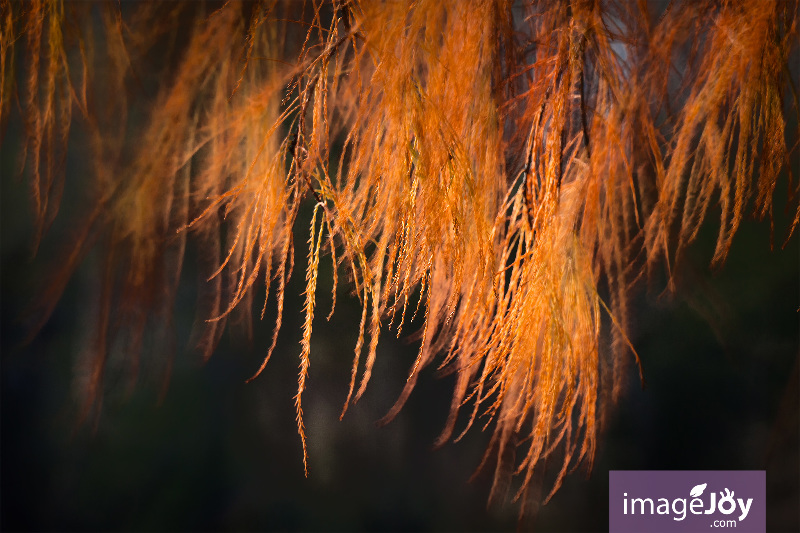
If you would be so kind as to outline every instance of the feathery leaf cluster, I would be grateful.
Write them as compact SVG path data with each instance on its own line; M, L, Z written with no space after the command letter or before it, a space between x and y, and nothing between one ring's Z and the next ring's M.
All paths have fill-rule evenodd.
M536 465L551 454L562 461L553 492L571 467L593 459L602 409L617 396L622 365L636 356L627 339L630 290L639 279L663 264L669 273L708 216L720 213L714 265L723 263L739 225L752 208L758 217L771 217L773 195L781 172L787 172L791 203L796 191L789 162L797 153L797 88L790 60L798 55L798 2L670 2L666 6L626 1L419 0L415 2L358 0L226 2L222 5L81 3L39 0L19 4L3 1L0 22L0 122L18 105L24 120L23 163L30 180L38 241L55 219L65 180L63 166L71 125L79 123L89 140L91 166L86 211L65 260L38 302L42 324L74 271L92 246L104 250L104 279L85 414L99 401L109 344L124 337L134 382L146 328L169 325L188 238L203 250L200 268L208 280L196 306L205 326L197 344L208 358L234 311L249 322L255 284L264 283L277 310L273 339L257 375L266 367L281 328L286 284L295 267L294 236L302 203L314 203L308 239L305 300L296 414L305 457L302 397L309 371L320 262L327 253L333 262L333 306L339 274L345 272L362 306L349 390L342 412L366 393L383 329L400 334L418 311L424 317L418 354L388 421L401 409L425 366L457 374L450 415L438 443L462 436L474 423L495 428L486 457L498 456L494 489L504 488L508 469L522 477L518 497L526 495ZM175 60L158 73L153 98L142 97L140 73L154 49L171 42ZM128 117L133 107L147 112L144 125ZM796 207L787 238L800 220ZM614 342L603 347L604 329Z

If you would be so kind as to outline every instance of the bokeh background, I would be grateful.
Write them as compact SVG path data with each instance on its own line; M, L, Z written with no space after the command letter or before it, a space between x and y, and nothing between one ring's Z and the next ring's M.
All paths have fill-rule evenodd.
M264 373L249 385L244 382L258 368L272 337L274 314L254 322L252 339L233 326L207 364L191 348L197 278L190 247L175 312L175 362L167 393L162 396L158 364L146 365L139 383L131 393L125 380L110 381L99 423L77 425L79 364L91 333L99 260L92 253L71 281L52 317L34 339L26 342L28 322L25 312L70 237L69 222L80 209L80 185L88 151L76 133L66 161L67 182L62 211L35 257L32 253L32 217L27 187L17 168L22 122L13 113L0 144L0 342L2 370L0 416L0 527L4 530L90 531L95 530L155 531L272 530L500 531L517 529L517 507L506 501L487 507L493 465L470 481L490 436L476 427L462 441L432 449L446 419L454 380L426 369L404 410L384 428L375 426L400 393L419 345L388 333L382 338L373 377L363 399L338 421L346 394L361 308L344 283L339 290L336 312L330 322L323 320L330 306L329 287L319 286L319 313L314 325L310 378L303 402L309 447L309 476L303 475L302 450L293 417L302 315L305 223L297 222L297 268L287 292L287 306L278 346ZM767 471L768 531L800 532L800 338L800 249L798 235L780 248L791 217L784 212L785 187L776 200L775 247L771 250L769 221L747 221L736 236L727 264L719 271L708 270L716 232L713 216L676 274L677 291L666 292L666 277L658 273L633 296L632 340L643 363L644 387L634 364L629 365L626 390L606 421L591 474L579 468L549 503L532 513L521 527L541 531L604 531L608 520L608 471L619 469L754 469ZM150 345L143 361L158 362L171 355ZM556 464L537 481L546 496Z

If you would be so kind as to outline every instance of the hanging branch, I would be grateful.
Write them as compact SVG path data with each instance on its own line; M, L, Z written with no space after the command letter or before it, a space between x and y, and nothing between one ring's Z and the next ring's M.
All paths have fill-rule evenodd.
M262 279L267 291L260 315L263 319L274 282L277 315L270 347L251 380L264 370L277 344L294 258L293 237L302 204L312 201L300 363L295 408L306 473L310 469L302 401L312 357L311 338L321 255L332 252L334 306L339 267L347 270L362 307L348 391L341 415L366 392L385 325L399 333L420 313L419 348L401 395L383 421L397 415L426 367L437 360L440 373L457 373L450 413L437 445L451 439L464 406L470 413L456 440L477 422L494 432L482 465L497 457L492 497L500 496L515 475L523 511L535 471L546 458L561 464L549 497L578 463L591 467L603 412L618 397L625 361L640 361L629 339L628 302L638 280L666 265L668 275L711 214L720 218L713 265L721 266L747 213L771 217L776 184L787 171L794 219L786 233L791 236L800 218L791 165L799 143L791 112L800 109L791 61L798 53L799 2L672 2L661 12L648 2L606 1L535 2L438 0L410 2L264 0L248 6L234 0L207 14L205 4L74 4L60 0L0 1L0 126L8 124L11 106L18 106L25 131L20 160L29 179L35 221L34 250L52 223L75 224L77 236L35 307L40 328L85 254L94 247L105 254L98 333L87 360L84 414L101 402L114 337L125 338L127 369L134 382L146 332L172 322L155 318L151 311L172 309L188 239L200 246L199 349L209 358L232 312L249 325L254 289ZM92 174L80 185L89 191L84 220L67 222L57 211L65 176L66 150L75 127L91 139ZM148 50L165 50L163 64L147 65ZM146 117L143 126L128 120L129 108ZM189 21L186 38L175 38L182 20Z

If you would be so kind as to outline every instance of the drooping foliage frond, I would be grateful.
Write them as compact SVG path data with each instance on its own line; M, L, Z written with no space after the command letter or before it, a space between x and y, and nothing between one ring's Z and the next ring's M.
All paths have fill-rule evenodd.
M86 208L64 261L35 307L42 324L86 252L96 246L105 252L104 275L85 414L100 400L109 345L122 339L134 382L145 330L168 330L188 239L197 243L204 282L197 309L206 326L196 339L204 358L210 357L232 312L249 322L255 285L263 284L277 311L272 343L256 375L266 368L281 328L287 282L295 267L294 236L302 204L313 203L307 254L305 303L296 414L305 457L302 397L312 358L311 341L321 257L331 255L334 299L343 272L363 305L345 410L368 389L381 333L402 333L418 310L422 319L419 350L389 420L402 408L423 369L432 363L457 376L450 414L440 444L476 425L495 428L487 456L498 457L494 488L503 488L508 467L521 478L518 497L526 495L536 465L551 455L561 461L553 492L571 468L594 457L601 413L617 395L623 366L637 357L628 340L630 291L639 279L665 264L668 274L709 216L720 219L713 264L723 263L739 226L748 213L771 218L774 192L783 172L793 199L792 159L797 157L798 2L730 2L530 1L490 0L348 1L96 4L38 0L20 4L3 1L0 19L0 123L17 107L24 120L22 163L30 180L37 242L56 218L65 179L64 160L71 129L77 123L88 139L92 173L86 181ZM789 239L800 217L796 200L791 200L794 223L782 230Z

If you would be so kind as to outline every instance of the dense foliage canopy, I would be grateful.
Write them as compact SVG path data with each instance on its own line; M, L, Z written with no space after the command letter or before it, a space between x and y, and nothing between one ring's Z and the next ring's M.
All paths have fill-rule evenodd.
M797 65L800 17L797 2L697 2L442 0L397 1L343 0L136 3L3 0L0 27L0 122L18 109L25 125L20 165L29 179L38 242L52 224L71 224L74 238L34 307L35 329L46 321L70 277L90 250L100 249L105 257L92 354L85 382L84 417L99 409L106 373L124 371L135 384L145 336L167 335L188 240L199 248L205 282L196 306L203 328L194 340L206 359L234 313L248 322L255 304L263 319L268 305L278 308L273 340L256 377L268 363L280 330L288 279L295 267L294 235L307 236L303 330L295 404L300 441L306 446L302 398L313 357L311 346L321 262L332 261L333 305L342 276L362 305L349 389L341 414L367 391L382 332L401 333L418 313L422 318L419 351L389 420L401 409L425 366L457 374L450 416L438 442L461 437L474 423L495 428L486 457L498 457L494 487L504 487L506 474L519 474L522 497L540 460L552 455L562 464L553 491L573 465L593 460L601 415L618 396L621 371L637 357L628 339L630 293L635 284L658 269L670 273L707 218L716 218L719 226L713 265L721 265L746 214L771 218L776 187L785 179L793 223L776 231L780 242L790 238L800 218L792 162L798 152ZM72 129L80 131L88 147L92 175L73 177L63 172ZM83 216L64 221L58 214L60 197L73 180L82 188ZM258 283L268 290L264 302L253 302ZM310 205L310 220L300 216L302 206Z

